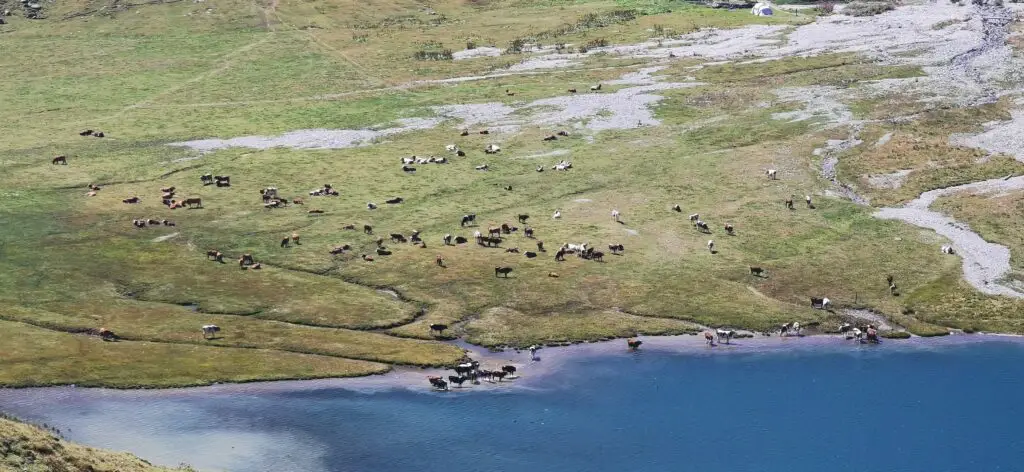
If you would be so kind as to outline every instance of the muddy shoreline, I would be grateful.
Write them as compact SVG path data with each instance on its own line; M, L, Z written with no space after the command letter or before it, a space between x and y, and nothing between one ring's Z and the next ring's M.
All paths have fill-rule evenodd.
M872 349L880 353L934 350L973 343L998 342L1024 343L1024 336L1003 334L976 333L931 337L914 337L902 340L884 339L878 344L863 344L838 335L824 334L785 337L757 335L749 338L733 339L730 344L706 345L702 335L642 336L643 344L638 352L628 352L624 339L574 344L569 346L545 347L538 351L538 361L531 361L529 351L509 350L498 352L456 341L457 345L468 350L471 357L480 362L482 368L495 369L503 365L517 366L517 377L501 382L482 381L478 384L452 388L446 393L429 388L426 377L437 375L445 377L455 374L451 369L396 367L389 373L357 377L304 380L258 381L243 383L228 383L191 387L140 389L120 389L100 387L53 386L45 387L0 388L0 405L15 405L21 398L26 401L41 394L51 395L71 401L82 396L97 398L131 397L140 399L158 397L183 397L198 394L221 395L257 395L263 393L340 389L367 394L397 390L439 394L454 394L475 392L506 393L544 389L564 370L578 362L623 355L642 356L679 356L817 354L829 354Z

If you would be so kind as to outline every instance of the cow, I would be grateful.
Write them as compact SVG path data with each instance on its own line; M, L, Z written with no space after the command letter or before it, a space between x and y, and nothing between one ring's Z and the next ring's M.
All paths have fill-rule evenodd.
M462 236L458 236L456 237L455 238L455 243L458 244L464 244L468 242L467 238L466 238Z
M708 249L711 254L715 254L716 253L714 240L708 240L707 245Z
M415 173L417 168L406 165L403 165L402 167L402 171L408 173Z
M621 254L624 250L624 245L620 244L609 244L608 247L612 254Z
M786 207L791 210L794 210L794 206L793 199L791 198L787 199L784 201Z
M376 251L377 255L384 256L390 255L393 253L392 252L383 247L377 247L375 251Z
M210 324L211 325L203 325L201 328L204 338L208 340L211 339L215 339L216 334L222 330L219 326Z
M527 214L518 214L517 217L518 221L522 224L526 224L527 220L529 219L529 215Z
M363 230L365 234L373 234L373 229L371 225L365 224L363 226Z
M568 137L569 135L569 133L567 131L561 130L556 133L559 136Z
M388 204L398 204L403 203L404 199L401 197L395 197L384 201Z
M205 185L209 185L213 183L214 179L212 174L202 174L200 178L201 182Z
M214 250L210 250L206 252L208 260L212 259L218 262L223 262L223 255L221 252Z
M488 236L495 236L500 237L500 236L502 232L502 228L500 227L489 227L488 230Z
M486 246L491 247L491 246L495 247L499 247L501 240L502 241L500 237L482 237L479 239L479 243Z
M392 233L389 235L392 242L396 242L405 243L409 241L401 234L396 233Z
M452 241L452 235L450 234L445 234L443 237L443 244L446 246L451 245Z
M537 257L537 252L527 251L523 254L528 258L533 258Z
M443 330L444 331L449 327L445 324L432 324L428 326L432 334L435 330L439 334L443 334Z
M448 386L447 382L440 377L434 376L428 376L428 380L433 387L438 390L446 391L448 390Z
M182 203L190 208L202 208L202 200L199 198L187 198L182 201Z
M123 203L128 204L136 204L140 202L140 198L138 196L134 196L122 200Z
M777 170L775 169L767 169L765 173L769 180L776 180L777 178Z
M557 136L553 135L551 135L544 138L543 137L543 141L552 141L557 140Z
M676 212L682 212L682 209L680 205L676 204L674 206L673 204L672 210Z
M602 84L599 83L595 85L590 87L591 92L596 91L600 91L602 88Z
M806 204L809 209L813 209L815 208L813 204L812 205L812 200L810 195L806 195L805 198Z
M698 220L695 225L698 229L700 231L704 233L710 233L709 225L705 222L700 220Z
M724 228L725 232L729 235L735 235L734 230L734 226L729 223L725 223Z
M533 228L527 226L524 230L524 235L528 238L533 238L534 236L534 232Z
M750 266L749 269L750 275L758 277L762 277L764 273L764 269L760 267Z
M91 129L87 129L79 133L80 136L91 136L94 132L95 131Z
M506 278L507 278L509 274L513 271L513 268L509 267L501 266L499 267L495 267L494 272L495 270L495 276L497 277L500 275Z
M461 221L460 226L464 227L470 224L475 224L476 216L476 214L468 214L463 216Z
M696 226L697 222L700 221L700 217L699 213L695 213L688 216L690 222Z
M590 252L588 257L593 260L601 262L603 262L603 259L604 253L599 251L592 251L593 248L588 248L593 252Z
M734 330L729 330L718 328L720 329L716 329L716 334L720 344L724 338L724 344L729 344L732 337L734 337L736 333Z
M66 156L60 155L62 156L57 156L51 160L52 165L67 165L67 160Z
M627 341L628 350L631 351L637 351L640 347L642 345L643 341L633 338L628 338Z
M570 88L572 89L568 89L568 93L577 93L577 89L575 88Z

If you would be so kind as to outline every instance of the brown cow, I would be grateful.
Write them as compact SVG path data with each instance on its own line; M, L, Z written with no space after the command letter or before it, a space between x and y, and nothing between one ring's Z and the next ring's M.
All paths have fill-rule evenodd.
M201 198L187 198L182 201L182 204L186 205L190 208L203 208Z

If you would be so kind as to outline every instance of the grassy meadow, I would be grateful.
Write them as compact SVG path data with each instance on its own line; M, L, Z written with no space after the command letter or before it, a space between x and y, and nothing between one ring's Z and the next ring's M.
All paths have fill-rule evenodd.
M857 86L858 81L919 76L917 68L882 66L851 54L779 59L756 67L726 64L693 70L699 59L681 59L660 73L672 80L694 75L704 86L664 91L654 113L663 126L591 133L570 127L527 126L517 133L459 136L459 122L388 137L368 146L334 150L233 148L204 154L167 144L196 139L278 134L306 128L383 128L401 118L431 116L433 106L495 102L510 104L557 96L634 71L645 61L595 54L574 68L456 83L428 81L496 72L525 58L518 54L459 61L413 59L418 51L463 50L468 43L505 49L526 37L544 44L631 43L716 27L762 23L798 25L814 18L783 12L770 19L667 0L498 0L418 2L399 0L233 1L182 2L97 10L99 3L75 0L47 7L47 20L10 19L0 38L12 53L0 55L6 85L0 91L0 312L0 386L64 384L151 387L269 379L355 376L385 372L393 365L434 366L455 364L464 352L443 340L458 337L489 347L598 340L642 334L696 333L702 325L767 330L790 320L835 327L839 315L810 309L809 297L827 296L840 306L875 309L918 334L946 333L949 327L1022 332L1021 302L979 295L960 281L960 259L941 256L935 233L870 217L872 209L827 196L812 151L840 132L815 122L772 120L771 113L801 109L774 96L778 86ZM896 133L888 146L854 151L839 169L843 178L919 166L903 188L871 195L880 205L907 201L926 189L1024 171L1019 163L998 157L973 167L974 151L950 147L943 138L1006 115L1005 104L985 108L937 111L910 125L870 125L865 134ZM536 250L535 241L514 233L489 250L472 243L473 230L515 222L524 213L548 250L533 260L504 249ZM443 154L451 142L468 152L446 165L422 165L414 175L400 171L399 156ZM359 255L375 253L375 238L420 230L427 247L384 242L394 254L366 262ZM589 242L605 252L604 262L552 257L562 242ZM202 197L204 208L171 210L160 204L160 188L173 186L181 197ZM306 204L264 210L258 191L269 185ZM567 152L575 167L570 172L533 171L558 161L551 151ZM879 116L888 104L882 100L856 104L858 117ZM204 173L231 175L229 188L200 185ZM264 269L241 271L233 259L251 252ZM697 212L711 225L712 235L696 232L685 216ZM134 218L171 219L177 225L134 228ZM85 333L102 326L122 339L107 343ZM340 191L340 197L306 196L326 182ZM214 340L204 340L199 327L212 322L224 330ZM469 245L442 246L445 233L470 238ZM902 296L890 297L884 274L895 275ZM465 213L477 213L479 228L459 228ZM564 127L572 136L549 142L540 139ZM280 239L295 232L302 243L281 249ZM212 248L227 254L225 265L206 259ZM451 326L439 339L427 327L435 322ZM481 149L492 142L503 146L501 154L485 156ZM495 265L515 268L509 278L494 277ZM105 131L104 139L78 136L86 128ZM624 243L625 255L610 255L605 247ZM344 243L353 250L333 257L328 250ZM767 277L751 277L748 266L764 267ZM68 166L50 165L55 155L68 155ZM796 194L797 209L785 210L782 201ZM765 179L766 168L779 168L779 181ZM103 187L94 198L85 196L90 182ZM815 195L815 209L802 205L803 195ZM400 206L382 203L394 195L406 199ZM736 225L736 236L724 234L724 223ZM136 206L120 203L130 196L142 197ZM707 239L715 239L717 255L706 250ZM623 223L612 221L611 210L621 211Z

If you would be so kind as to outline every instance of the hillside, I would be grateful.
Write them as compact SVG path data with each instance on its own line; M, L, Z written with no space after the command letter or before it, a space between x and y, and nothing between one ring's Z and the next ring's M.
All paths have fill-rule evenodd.
M38 427L4 418L0 418L0 471L13 472L156 472L173 470L154 466L130 454L111 452L87 447L65 441Z
M0 329L13 335L0 338L0 386L66 384L147 387L378 374L398 365L449 366L464 354L450 339L494 347L551 344L653 334L693 333L711 326L770 332L793 320L825 331L880 315L899 331L935 336L955 329L1024 333L1019 200L1024 165L1012 132L1020 67L1015 7L910 4L874 17L822 16L810 9L764 17L670 0L198 1L181 2L41 1L43 19L28 19L17 6L1 27L3 84L0 95ZM555 259L561 245L586 243L604 257ZM473 234L515 225L487 248ZM812 309L810 298L830 298L832 311ZM161 198L173 186L172 199L192 204L170 209ZM230 186L200 180L204 174L230 176ZM932 203L918 196L943 187L951 189ZM687 218L693 213L709 225L703 232ZM202 325L219 325L216 336L203 336ZM275 187L281 202L259 196ZM115 333L117 341L101 340L100 329ZM249 253L259 269L237 261ZM321 196L326 183L339 195Z

